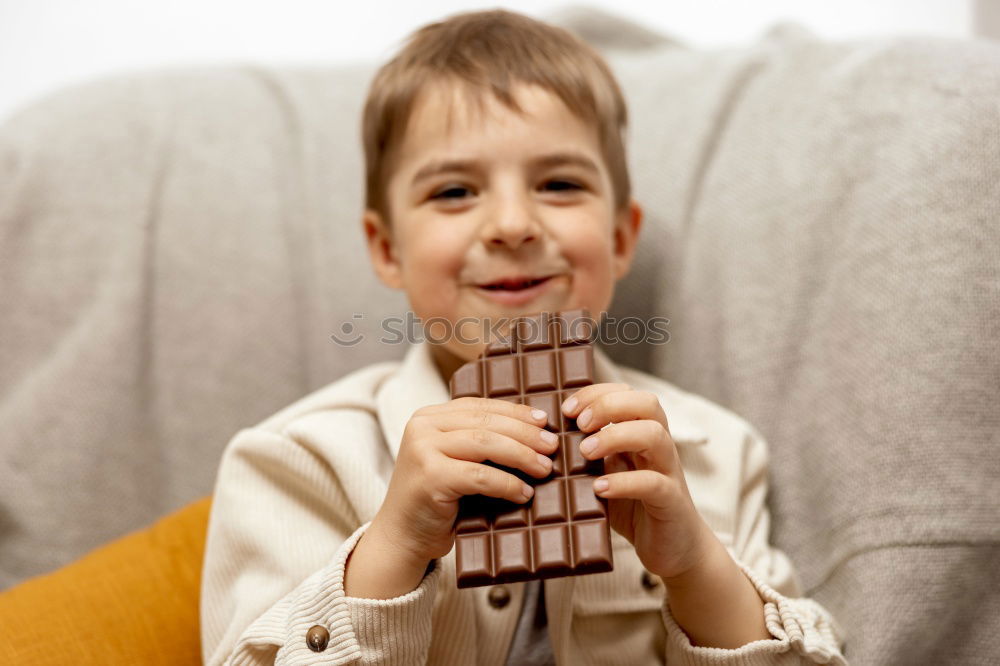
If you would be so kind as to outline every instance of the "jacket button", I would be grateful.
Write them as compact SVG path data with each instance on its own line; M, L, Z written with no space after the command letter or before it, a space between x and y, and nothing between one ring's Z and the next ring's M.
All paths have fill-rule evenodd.
M497 609L501 609L507 606L510 601L510 594L507 588L503 586L496 586L491 588L488 594L488 600L491 606Z
M659 584L658 579L649 572L645 571L642 575L641 579L641 583L644 588L648 590L652 590L656 588Z
M329 632L324 626L316 625L311 628L307 633L307 643L310 649L315 652L321 652L325 650L328 644L329 638Z

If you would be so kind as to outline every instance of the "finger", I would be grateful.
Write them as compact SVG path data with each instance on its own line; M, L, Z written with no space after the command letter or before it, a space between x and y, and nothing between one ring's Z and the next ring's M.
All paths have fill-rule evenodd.
M582 440L579 446L582 455L590 461L614 455L631 453L642 463L641 467L652 469L663 474L670 474L674 458L673 443L668 433L659 422L649 419L618 422L610 425Z
M577 427L582 431L589 432L596 431L611 423L644 419L653 420L661 424L664 429L668 429L667 420L657 396L647 391L628 390L608 392L598 395L576 418Z
M605 474L610 474L616 472L629 471L637 469L629 455L616 454L605 458L604 462Z
M466 429L442 433L440 450L451 458L480 463L488 460L507 467L520 469L533 476L543 478L549 475L552 469L552 460L547 456L510 437L492 431L479 429Z
M452 400L446 403L424 407L421 411L427 414L437 414L450 413L458 410L476 412L487 412L494 413L517 419L533 425L544 425L547 421L547 415L541 410L506 400L474 397L464 397Z
M485 464L453 459L445 467L442 484L448 500L456 500L462 496L479 494L520 503L526 502L534 494L534 489L515 475Z
M551 454L558 446L558 436L535 422L529 423L514 417L492 410L460 409L433 415L434 424L441 432L470 429L486 430L498 433L516 440L542 453ZM491 400L487 402L501 403L506 401ZM522 405L511 405L511 406L524 407L530 411L529 407ZM540 420L543 425L547 422L547 417Z
M561 408L564 414L569 417L574 418L594 400L597 396L611 392L632 390L629 385L622 383L599 383L584 387L569 395L566 400L562 403Z
M630 499L642 502L652 517L665 520L667 511L676 504L678 485L670 478L652 470L634 470L603 475L594 481L594 492L601 497L609 499Z

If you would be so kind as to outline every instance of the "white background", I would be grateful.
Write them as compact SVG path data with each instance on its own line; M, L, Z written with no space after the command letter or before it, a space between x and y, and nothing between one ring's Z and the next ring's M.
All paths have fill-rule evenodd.
M0 0L0 117L56 88L119 71L178 64L234 62L298 63L311 64L357 59L384 60L415 27L455 12L481 8L504 7L538 17L567 5L567 0L536 0L483 3L448 0L356 0L349 3L330 0L45 0ZM755 0L590 0L589 4L635 20L697 46L733 45L753 41L769 26L784 20L798 22L824 37L836 39L885 34L926 34L962 38L985 34L982 6L1000 4L1000 0Z

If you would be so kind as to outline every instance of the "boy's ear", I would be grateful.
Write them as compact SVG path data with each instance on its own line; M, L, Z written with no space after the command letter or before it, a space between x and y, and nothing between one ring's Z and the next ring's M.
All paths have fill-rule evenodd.
M381 282L392 289L402 289L402 273L391 231L382 216L374 210L366 209L363 218L363 227L370 258L374 269Z
M632 263L643 218L643 210L633 198L625 209L616 214L614 234L614 258L616 281L628 274Z

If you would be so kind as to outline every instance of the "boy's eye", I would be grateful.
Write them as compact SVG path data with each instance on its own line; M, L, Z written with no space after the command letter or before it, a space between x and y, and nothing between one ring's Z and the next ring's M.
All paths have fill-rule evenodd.
M579 190L583 188L576 183L570 181L560 180L552 180L545 183L545 188L556 191L562 191Z
M467 188L459 186L451 186L440 190L431 196L432 199L454 199L464 197L469 191Z

